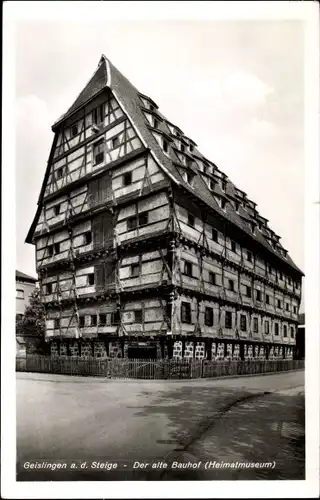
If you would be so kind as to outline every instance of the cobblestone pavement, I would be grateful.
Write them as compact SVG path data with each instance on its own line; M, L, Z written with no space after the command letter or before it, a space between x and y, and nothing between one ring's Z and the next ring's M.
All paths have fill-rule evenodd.
M17 432L18 480L34 481L89 480L161 480L252 479L302 479L304 472L304 371L281 374L218 380L170 381L111 381L60 376L28 374L17 374ZM276 461L276 467L271 470L173 470L169 471L144 469L132 470L133 463L166 461L169 465L174 461L200 461ZM86 469L77 471L25 470L23 464L27 461L42 461L66 460L105 461L113 461L123 465L116 471Z

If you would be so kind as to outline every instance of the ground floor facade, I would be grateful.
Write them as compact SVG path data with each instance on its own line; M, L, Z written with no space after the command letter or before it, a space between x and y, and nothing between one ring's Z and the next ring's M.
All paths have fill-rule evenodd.
M195 339L185 338L172 339L168 338L150 339L130 339L122 338L66 339L52 339L49 344L51 356L70 356L88 358L103 358L107 357L114 358L147 359L204 359L222 361L257 359L261 360L270 359L293 359L294 353L294 345L275 344L260 342L224 339L200 338Z

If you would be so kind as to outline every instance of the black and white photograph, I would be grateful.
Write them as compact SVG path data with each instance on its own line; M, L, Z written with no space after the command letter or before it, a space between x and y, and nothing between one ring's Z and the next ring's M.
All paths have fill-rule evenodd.
M2 464L8 471L3 498L78 498L130 498L277 497L314 497L319 495L319 259L319 139L318 134L319 54L310 54L318 33L317 2L25 2L7 2L4 11L4 123L3 188L3 242L9 234L2 263L2 347L5 418Z

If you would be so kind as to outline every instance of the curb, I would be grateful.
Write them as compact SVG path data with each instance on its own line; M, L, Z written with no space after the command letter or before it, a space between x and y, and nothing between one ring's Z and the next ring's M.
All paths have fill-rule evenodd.
M31 375L39 373L39 374L44 375L42 372L16 372L16 379L37 381L38 382L43 381L55 383L87 383L91 382L102 383L133 383L137 382L142 383L158 383L162 382L163 384L172 383L179 383L184 382L189 384L192 383L200 383L203 381L211 381L229 379L235 379L250 377L258 377L270 375L281 375L281 374L305 371L305 369L297 369L273 372L265 372L258 374L228 375L224 376L210 377L186 378L176 379L128 379L124 378L120 379L115 378L101 377L83 376L59 374L48 374L46 375L57 377L68 377L68 378L60 380L56 378L52 379L48 378L33 378L28 376L17 377L17 374L26 374Z

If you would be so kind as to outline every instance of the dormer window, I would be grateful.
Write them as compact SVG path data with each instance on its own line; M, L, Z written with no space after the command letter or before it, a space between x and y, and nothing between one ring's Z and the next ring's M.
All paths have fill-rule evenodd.
M193 181L194 177L194 174L190 172L187 172L186 176L187 180L187 183L191 185Z
M163 151L166 153L168 153L169 150L169 146L167 141L165 140L163 140Z
M226 191L227 185L226 181L223 180L221 183L221 187L223 191Z
M210 179L209 182L209 187L211 191L212 189L212 192L215 188L215 183L213 179Z
M240 204L239 202L235 202L235 209L237 213L239 212Z
M181 152L185 152L185 147L182 143L180 147Z
M159 126L159 122L155 117L154 120L154 128L156 128L156 130Z
M226 208L226 200L222 198L221 197L221 201L220 203L222 210L225 210Z
M193 152L194 151L194 147L191 143L190 145L190 152Z

